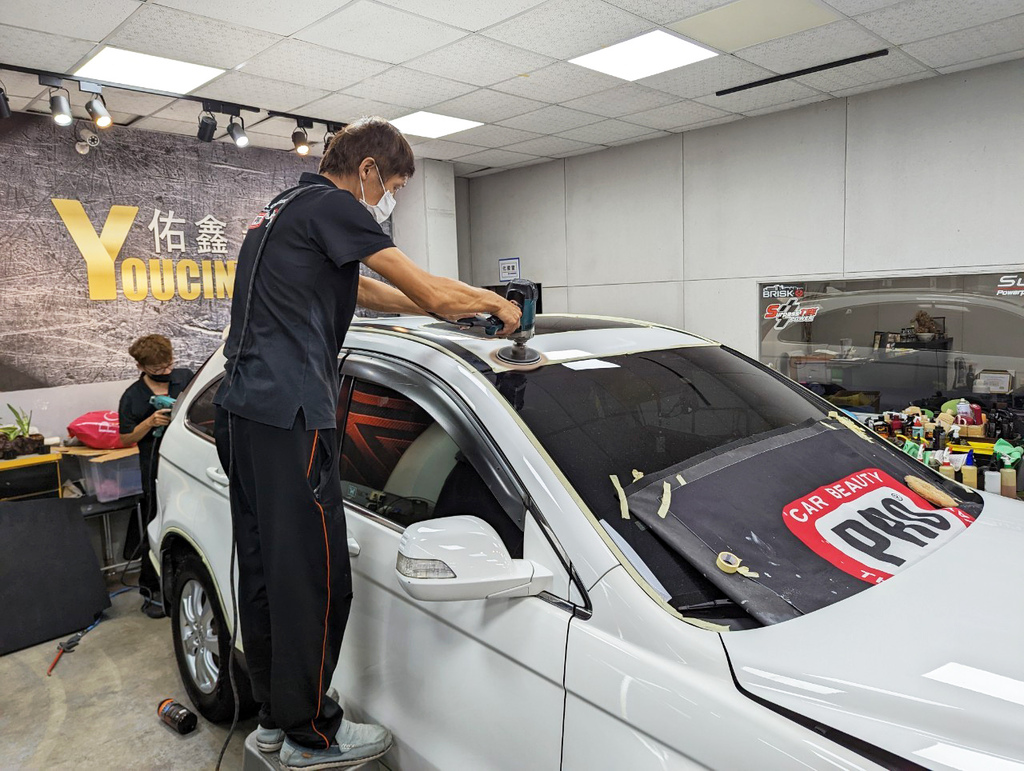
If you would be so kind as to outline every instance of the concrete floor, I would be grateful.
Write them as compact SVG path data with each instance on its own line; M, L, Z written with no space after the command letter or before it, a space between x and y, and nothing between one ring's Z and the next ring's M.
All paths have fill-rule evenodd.
M164 698L172 698L192 708L181 683L174 656L169 619L151 620L139 611L141 599L136 591L117 596L102 622L87 634L73 654L65 654L49 679L45 674L56 652L56 639L0 658L0 769L213 769L228 729L200 719L196 731L182 737L160 722L155 709ZM229 747L222 769L241 769L244 738L256 725L255 718L241 723ZM112 591L120 586L115 581L110 587Z

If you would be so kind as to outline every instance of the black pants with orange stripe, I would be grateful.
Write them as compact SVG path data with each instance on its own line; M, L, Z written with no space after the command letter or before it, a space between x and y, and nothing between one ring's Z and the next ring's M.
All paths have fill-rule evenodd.
M333 743L342 719L342 708L326 695L338 658L352 600L351 574L338 464L340 455L337 430L306 431L301 411L291 429L279 429L231 414L230 498L237 546L239 616L244 650L255 699L262 703L261 725L282 728L293 743L319 749Z

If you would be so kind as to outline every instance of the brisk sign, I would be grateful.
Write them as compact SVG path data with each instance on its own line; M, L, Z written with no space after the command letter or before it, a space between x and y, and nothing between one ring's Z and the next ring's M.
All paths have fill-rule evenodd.
M965 530L975 519L958 508L937 509L881 469L865 469L816 490L788 504L783 510L783 518L787 528L810 549L837 568L867 583L879 583L930 553Z

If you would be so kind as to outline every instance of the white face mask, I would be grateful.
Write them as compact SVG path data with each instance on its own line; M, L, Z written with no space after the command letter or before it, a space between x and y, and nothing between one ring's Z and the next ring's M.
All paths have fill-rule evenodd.
M397 203L396 199L392 193L384 187L383 181L380 175L379 167L375 167L384 192L378 203L371 205L365 199L365 193L362 180L360 180L361 194L360 202L371 214L378 224L383 224L391 215Z

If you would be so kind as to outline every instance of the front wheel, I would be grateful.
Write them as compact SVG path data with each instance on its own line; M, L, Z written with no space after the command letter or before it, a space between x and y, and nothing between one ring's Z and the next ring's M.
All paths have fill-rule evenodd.
M169 603L175 655L182 680L190 699L203 717L212 722L222 722L233 718L234 704L232 690L227 673L227 663L230 657L230 630L219 603L212 579L199 557L189 553L180 564L175 576L172 595ZM240 717L247 717L255 711L249 678L235 661L233 675L240 702Z

